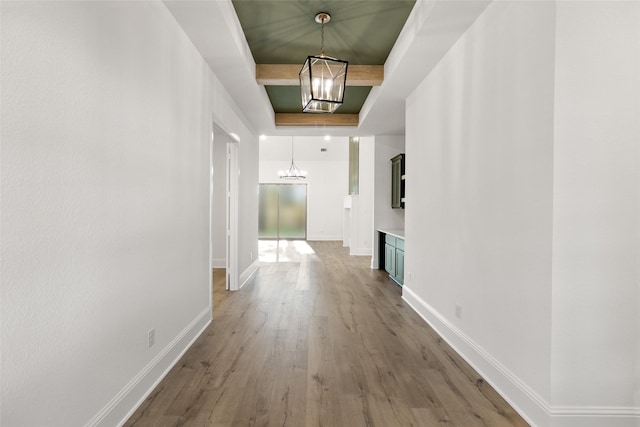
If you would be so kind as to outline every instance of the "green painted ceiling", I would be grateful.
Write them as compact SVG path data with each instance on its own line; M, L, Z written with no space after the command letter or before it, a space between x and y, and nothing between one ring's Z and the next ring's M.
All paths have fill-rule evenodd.
M301 95L299 86L266 86L267 93L272 105L278 107L276 112L283 113L301 113ZM350 86L345 89L344 103L339 108L336 113L347 114L355 114L359 112L372 87L356 87Z
M322 11L330 13L332 21L325 25L325 54L348 61L350 65L383 65L413 7L415 0L374 0L362 1L340 0L232 0L233 4L256 64L302 64L309 55L319 54L321 45L321 25L314 21L315 15ZM301 112L300 89L296 86L268 86L267 91L275 112ZM336 113L358 113L371 89L361 87L346 87L345 102Z

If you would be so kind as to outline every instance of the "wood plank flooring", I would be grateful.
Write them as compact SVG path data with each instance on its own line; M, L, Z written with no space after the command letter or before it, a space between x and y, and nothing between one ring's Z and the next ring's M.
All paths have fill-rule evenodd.
M264 263L252 280L239 291L231 293L224 290L224 271L214 271L214 321L127 422L126 426L417 426L425 427L438 426L527 426L526 422L401 299L401 289L382 271L369 269L370 257L351 257L340 242L308 242L311 249L295 257L285 256L279 258L293 261Z

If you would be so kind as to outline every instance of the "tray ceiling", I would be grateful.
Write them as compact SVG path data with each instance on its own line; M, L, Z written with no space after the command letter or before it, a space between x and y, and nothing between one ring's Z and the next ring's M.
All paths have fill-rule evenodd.
M297 74L307 56L319 54L321 43L321 25L314 21L315 14L322 11L330 13L332 21L325 25L325 54L350 62L344 104L333 114L315 114L313 120L307 122L315 127L319 124L339 126L341 122L351 127L357 121L357 117L373 86L381 84L383 66L414 5L415 0L322 1L282 0L232 0L233 5L257 68L257 74L262 75L261 65L292 65L287 69L276 66L275 73L268 74L269 79L257 80L264 85L274 111L277 125L305 125L305 116L302 112L300 91ZM278 121L282 114L287 114L286 123ZM339 115L351 115L353 120L345 120ZM301 121L295 119L298 114Z

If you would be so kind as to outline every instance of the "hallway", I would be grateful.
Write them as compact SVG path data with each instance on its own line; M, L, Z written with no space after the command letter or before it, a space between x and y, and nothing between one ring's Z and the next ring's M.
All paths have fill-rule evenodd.
M214 279L214 321L127 422L126 426L244 426L248 425L311 426L523 426L527 425L504 400L446 345L400 297L400 290L382 271L369 269L370 257L351 257L340 242L309 242L308 248L293 262L264 262L252 280L237 293L224 292L224 281Z

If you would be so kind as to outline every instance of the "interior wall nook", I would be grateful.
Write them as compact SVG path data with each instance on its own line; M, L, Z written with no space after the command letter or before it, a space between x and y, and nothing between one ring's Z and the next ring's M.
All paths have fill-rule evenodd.
M307 240L342 240L342 201L347 191L348 179L348 137L332 137L327 141L324 136L320 137L295 136L295 162L298 167L307 171L307 179L294 181L307 184ZM278 184L286 181L279 178L278 171L287 168L291 161L291 137L268 136L260 142L260 158L259 167L260 183L265 184L273 183Z

